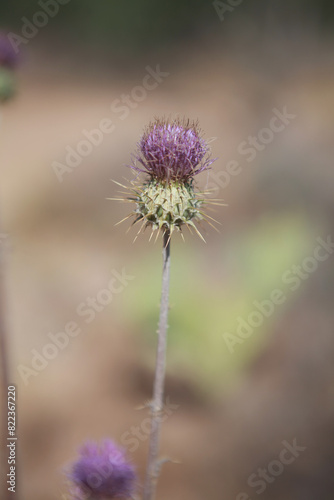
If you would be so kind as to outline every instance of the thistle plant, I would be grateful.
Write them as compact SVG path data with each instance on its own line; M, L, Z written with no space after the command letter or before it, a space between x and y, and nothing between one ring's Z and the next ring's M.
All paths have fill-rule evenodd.
M151 238L156 230L156 239L161 231L171 236L175 229L182 234L182 228L187 227L191 232L192 228L200 237L204 239L197 226L200 221L205 220L211 224L209 219L214 220L203 211L204 205L209 203L205 192L195 191L194 176L208 169L214 160L210 158L210 149L208 144L202 136L197 122L181 119L170 122L165 119L156 119L147 127L138 144L138 151L133 155L132 170L138 173L146 174L146 178L141 182L134 181L128 186L120 185L127 190L128 198L113 198L117 200L127 201L135 205L133 211L122 221L134 216L134 224L141 223L137 236L144 228L151 228ZM210 203L216 203L211 198Z
M132 169L139 174L144 174L144 180L132 182L128 189L131 194L124 200L134 204L134 210L125 218L134 217L133 224L141 223L137 235L145 228L151 228L151 238L155 231L157 236L162 232L163 238L163 262L162 285L155 374L152 400L150 404L151 416L151 425L148 460L143 500L153 500L162 463L158 456L164 399L164 384L166 365L166 357L169 299L170 265L170 254L171 236L175 230L182 233L183 228L193 229L203 239L197 225L203 220L213 219L203 212L203 208L208 202L205 193L196 191L195 176L209 168L213 161L210 157L210 148L202 135L197 122L183 119L178 119L171 122L165 119L156 119L145 130L138 144L138 150L133 156ZM209 203L215 203L214 199Z
M147 227L151 229L151 237L156 231L156 238L162 233L163 245L163 261L162 284L155 374L152 400L149 404L151 419L148 459L143 496L143 500L154 500L158 477L164 460L158 459L162 417L164 406L164 382L165 378L169 299L171 237L175 230L182 233L183 228L193 229L203 239L196 224L204 220L212 219L202 209L209 203L216 204L214 200L206 198L206 193L197 191L194 178L198 174L208 169L214 160L210 159L210 147L202 136L197 122L186 120L175 120L171 122L165 119L156 119L145 130L138 144L138 151L133 155L131 169L138 174L136 181L131 182L129 186L120 185L126 189L127 198L111 198L109 199L126 201L134 205L132 212L123 220L134 217L133 224L141 223L137 235ZM105 441L100 447L93 443L86 445L81 451L80 459L73 464L69 477L75 486L72 500L104 500L122 497L132 497L134 492L135 476L132 466L127 462L124 454L110 441ZM92 478L111 467L110 473L94 484ZM144 174L143 180L137 179Z

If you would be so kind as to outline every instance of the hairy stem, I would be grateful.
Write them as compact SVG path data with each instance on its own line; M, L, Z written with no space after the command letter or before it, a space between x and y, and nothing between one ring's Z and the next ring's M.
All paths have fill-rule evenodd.
M168 327L169 293L170 271L170 233L167 229L164 234L163 243L163 263L162 286L158 332L158 339L153 398L151 405L151 427L148 460L143 500L154 500L157 481L159 475L160 465L158 459L162 414L163 410L164 390L164 385L166 362L167 331Z

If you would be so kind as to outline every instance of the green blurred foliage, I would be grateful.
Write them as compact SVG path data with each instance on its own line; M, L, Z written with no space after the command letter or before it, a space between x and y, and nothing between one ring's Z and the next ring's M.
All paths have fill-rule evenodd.
M68 40L72 43L87 43L98 44L103 50L103 45L119 50L130 50L135 52L150 49L154 49L188 38L196 39L199 34L208 32L222 35L229 23L221 22L211 0L171 0L167 2L159 2L152 0L129 0L121 2L102 0L95 2L91 0L70 0L68 4L60 6L58 14L51 19L47 27L47 34L60 37L62 41ZM289 19L293 23L300 18L302 23L305 16L316 17L318 23L322 25L331 23L334 17L334 6L331 0L294 0L279 2L275 0L259 0L255 2L244 1L234 8L233 13L227 20L247 18L250 22L254 21L261 32L261 26L266 26L269 17L277 19L283 26L289 25ZM1 0L0 7L1 25L9 28L20 34L23 16L31 20L36 11L41 10L39 3L47 0Z
M265 218L256 225L221 244L221 259L207 263L203 262L201 253L192 248L190 239L172 249L172 267L168 365L170 370L185 374L190 373L205 388L220 389L229 386L269 339L273 326L290 302L297 299L303 288L303 282L297 291L292 291L282 280L282 275L294 265L300 264L307 255L312 255L315 241L308 225L300 215L290 213ZM150 363L154 360L155 338L159 310L161 257L155 246L149 256L134 272L136 278L124 295L122 318L134 334L140 336L150 348ZM276 306L274 312L241 343L234 346L233 352L229 351L223 335L227 332L236 336L237 320L239 316L246 320L249 314L256 309L252 302L268 299L275 288L281 289L287 301L283 304Z
M48 30L58 30L62 27L61 35L80 42L87 41L97 41L101 43L117 41L118 46L131 46L135 49L149 47L158 40L162 43L169 39L183 37L193 34L206 18L212 17L211 4L200 0L194 0L190 3L184 1L158 2L151 0L129 0L125 2L112 2L108 0L100 0L96 3L89 0L72 0L67 4L60 7L59 12L55 18L51 20ZM36 11L41 9L38 2L16 0L14 5L10 0L2 0L0 7L1 24L8 24L13 29L21 29L23 16L31 19ZM197 23L192 22L197 18Z
M0 103L6 101L10 99L15 95L16 91L16 83L14 73L11 71L0 67Z

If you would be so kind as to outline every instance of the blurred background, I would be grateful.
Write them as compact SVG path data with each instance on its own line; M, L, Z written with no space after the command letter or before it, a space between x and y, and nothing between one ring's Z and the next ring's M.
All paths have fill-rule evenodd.
M333 3L325 0L207 2L202 0L158 2L150 0L121 2L1 0L0 28L7 31L20 57L16 98L2 106L0 136L1 244L6 286L6 317L10 341L11 381L17 384L19 415L20 472L19 487L24 500L53 500L69 497L63 472L83 440L110 437L123 444L138 467L141 485L144 477L148 441L147 410L139 408L151 397L161 276L161 241L149 243L147 233L132 243L137 231L128 222L115 226L128 212L128 205L107 200L118 195L119 187L111 181L125 183L134 177L128 166L143 128L155 116L183 116L198 119L216 159L211 172L198 175L198 187L213 189L212 197L223 199L227 207L214 206L211 214L219 223L219 234L208 225L202 228L206 244L190 233L173 241L168 367L166 385L167 409L161 448L163 455L180 462L165 464L157 491L159 500L251 500L329 500L333 498L334 434L334 270L333 266L334 210L333 128L334 124ZM126 276L109 302L104 291L117 272ZM70 321L77 324L76 336L62 335ZM96 311L87 313L89 297L95 299ZM288 464L280 458L288 447Z

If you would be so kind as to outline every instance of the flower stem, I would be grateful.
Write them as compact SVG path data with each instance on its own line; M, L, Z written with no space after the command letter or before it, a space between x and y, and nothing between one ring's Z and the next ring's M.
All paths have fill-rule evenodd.
M3 250L0 245L0 364L1 368L0 373L1 385L0 389L1 393L1 402L2 424L1 460L3 472L1 488L3 496L0 497L6 500L10 498L10 493L8 490L7 477L6 472L8 468L6 452L7 452L7 437L8 433L7 428L7 411L8 413L7 401L9 381L9 370L7 354L7 343L5 323L4 314L5 314L4 307L4 287Z
M143 500L154 500L157 482L160 470L160 465L158 459L161 425L161 419L163 410L164 388L164 384L166 364L166 354L169 304L170 261L170 231L165 230L163 240L163 263L162 286L158 332L158 339L155 376L154 382L153 397L151 405L151 424L149 450L146 478Z

